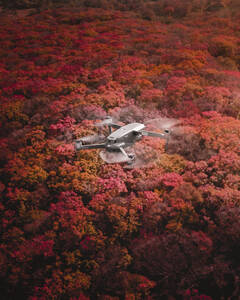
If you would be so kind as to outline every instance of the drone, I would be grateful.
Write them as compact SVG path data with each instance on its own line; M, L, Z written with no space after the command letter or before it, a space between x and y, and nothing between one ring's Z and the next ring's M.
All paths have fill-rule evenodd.
M107 163L124 163L131 164L135 161L136 157L134 152L129 153L127 150L131 147L137 142L141 140L144 136L155 137L162 139L168 140L171 133L171 129L167 128L163 129L163 133L154 132L145 130L143 129L147 126L142 123L131 123L123 125L120 125L114 122L110 116L107 116L102 122L95 124L98 126L108 126L108 136L98 135L83 137L75 141L75 150L79 151L85 149L104 149L99 154L103 161ZM174 125L177 123L176 120L170 120L170 125Z

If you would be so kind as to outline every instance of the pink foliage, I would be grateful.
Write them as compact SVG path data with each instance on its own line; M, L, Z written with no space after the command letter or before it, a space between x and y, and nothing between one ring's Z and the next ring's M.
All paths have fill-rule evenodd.
M184 77L178 77L174 76L176 77L171 77L167 82L166 90L164 91L168 94L166 95L181 95L184 90L185 85L187 81L188 80Z
M171 187L176 187L182 184L183 183L183 179L182 176L176 173L167 173L161 176L161 180L164 185L168 187L168 186Z
M53 248L54 244L54 240L49 240L43 235L41 235L36 237L31 240L26 241L22 244L18 250L13 251L12 256L21 261L27 260L31 259L32 256L38 255L42 255L45 257L49 257L54 255Z
M90 82L95 83L99 85L101 84L105 84L109 81L112 80L112 73L111 71L104 68L99 68L94 70L90 73L88 79L89 77Z
M99 178L97 184L97 189L98 193L104 193L108 192L115 195L116 193L119 194L123 192L127 192L127 190L126 186L124 182L118 178L109 178L107 179Z
M73 129L73 126L75 122L75 119L74 119L69 116L68 116L63 119L59 120L59 121L57 124L53 124L50 126L50 130L64 132L64 131L66 128Z
M83 203L82 205L81 197L76 194L75 192L71 191L64 191L66 192L61 192L59 196L59 202L58 202L55 204L51 204L51 211L53 212L66 213L68 212L63 208L70 208L76 211L83 208Z
M187 300L212 300L212 297L206 295L200 294L199 295L199 291L196 289L189 289L187 290L186 290L184 294L184 298L182 299Z
M155 89L153 88L151 89L144 89L138 99L141 103L160 103L163 96L163 91L159 89Z
M59 145L55 150L57 154L65 156L72 157L74 155L75 149L73 144L71 143L72 144L67 144Z
M0 176L0 216L0 275L3 291L1 296L7 299L28 298L32 300L59 299L81 300L98 299L182 299L187 300L236 299L240 293L239 283L240 199L240 102L239 67L240 57L238 1L204 0L114 1L108 0L66 1L77 4L74 8L67 5L54 7L61 0L19 0L9 1L3 0L2 5L39 3L54 4L50 9L36 11L25 18L19 10L13 16L8 9L0 14L0 58ZM94 122L103 119L110 114L118 124L137 122L146 124L148 130L165 130L147 124L148 120L166 116L181 119L182 124L173 126L168 141L145 137L135 145L136 162L131 167L123 164L105 164L99 157L99 149L74 152L74 140L85 136L107 134L107 128L94 127ZM130 6L135 12L126 11Z

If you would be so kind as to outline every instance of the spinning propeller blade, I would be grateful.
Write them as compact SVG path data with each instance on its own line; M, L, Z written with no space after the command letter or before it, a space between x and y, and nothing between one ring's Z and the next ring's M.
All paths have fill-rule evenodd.
M95 122L95 126L99 127L107 125L111 125L109 124L113 123L113 119L109 116L107 116L106 119L103 120L103 121L96 123Z
M80 140L84 143L97 143L102 141L105 140L105 136L104 135L100 135L94 134L96 135L91 135L80 138Z
M134 153L135 157L135 158L132 162L132 163L124 167L127 169L137 168L148 167L152 166L152 165L158 158L158 156L156 150L152 147L143 143L139 142L141 143L136 143L134 146L130 148L132 153Z
M119 163L128 162L130 159L125 155L121 152L119 151L114 152L110 152L106 150L104 150L99 153L100 156L105 162L110 163Z
M159 129L166 130L181 123L182 122L173 118L157 118L155 119L149 120L145 122L145 126L150 125Z

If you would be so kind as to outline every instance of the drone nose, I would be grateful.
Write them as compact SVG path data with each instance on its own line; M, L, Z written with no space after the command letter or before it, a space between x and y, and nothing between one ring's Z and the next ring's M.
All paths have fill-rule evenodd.
M77 150L81 150L82 148L82 141L78 140L75 142L75 149Z

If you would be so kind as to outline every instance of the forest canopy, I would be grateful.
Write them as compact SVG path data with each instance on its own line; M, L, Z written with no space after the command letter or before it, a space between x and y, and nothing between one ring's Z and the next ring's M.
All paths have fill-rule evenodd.
M112 1L108 0L70 1L68 5L60 1L16 0L11 2L2 0L0 18L0 196L1 231L0 262L1 299L8 299L136 300L175 299L237 299L240 293L239 283L240 215L240 22L237 0L196 1ZM99 133L100 129L94 125L96 120L103 119L108 115L116 116L121 123L139 122L160 116L179 120L182 124L172 135L166 148L166 141L147 138L141 142L155 162L140 168L127 168L122 164L107 164L102 161L98 150L74 151L74 140Z

